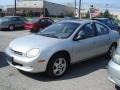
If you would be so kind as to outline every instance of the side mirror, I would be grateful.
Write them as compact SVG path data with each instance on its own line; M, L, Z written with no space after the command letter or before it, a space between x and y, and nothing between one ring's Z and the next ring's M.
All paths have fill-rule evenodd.
M74 41L77 41L85 38L85 36L83 32L82 31L76 35L74 39Z

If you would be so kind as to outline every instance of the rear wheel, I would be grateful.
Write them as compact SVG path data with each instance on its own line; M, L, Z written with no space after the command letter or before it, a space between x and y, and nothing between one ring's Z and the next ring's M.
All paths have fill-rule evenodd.
M107 54L107 58L110 59L111 59L114 54L115 50L116 51L117 46L118 45L114 44L110 46L112 47L109 48L109 50Z
M13 31L15 29L14 25L10 25L9 28L10 31Z
M69 62L68 63L68 58L66 56L59 54L60 55L56 55L51 58L49 64L48 62L47 70L48 71L46 71L49 76L52 77L57 78L63 75L64 75L68 68Z

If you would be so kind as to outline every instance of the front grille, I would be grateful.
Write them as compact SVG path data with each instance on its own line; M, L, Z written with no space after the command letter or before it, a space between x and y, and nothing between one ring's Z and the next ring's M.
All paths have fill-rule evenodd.
M24 66L21 64L17 63L13 61L12 60L12 64L15 66Z
M12 53L14 53L14 54L22 56L23 55L22 52L14 51L16 50L11 49Z

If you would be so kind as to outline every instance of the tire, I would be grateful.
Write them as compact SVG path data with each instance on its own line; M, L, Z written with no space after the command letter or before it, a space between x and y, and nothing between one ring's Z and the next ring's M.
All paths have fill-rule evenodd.
M15 29L14 25L10 25L9 28L10 31L13 31Z
M46 72L48 76L54 78L58 78L64 75L68 69L69 63L68 58L65 56L61 54L57 54L59 55L54 55L50 60L48 64Z
M120 90L120 87L116 85L115 86L116 90Z
M107 54L107 58L110 59L113 57L115 50L116 52L117 46L116 44L112 44L110 48L109 49L109 50Z

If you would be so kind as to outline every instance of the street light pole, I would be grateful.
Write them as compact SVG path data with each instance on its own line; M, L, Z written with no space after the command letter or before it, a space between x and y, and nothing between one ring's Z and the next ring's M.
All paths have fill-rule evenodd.
M14 16L16 16L16 0L15 1L15 5L14 12Z
M81 0L79 0L79 17L81 20Z

